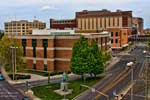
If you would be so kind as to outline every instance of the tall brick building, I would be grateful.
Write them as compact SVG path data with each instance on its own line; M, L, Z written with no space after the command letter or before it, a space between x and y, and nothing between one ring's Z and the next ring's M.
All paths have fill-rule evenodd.
M65 25L63 21L64 20L57 20L59 21L56 25L52 20L50 23L50 27L54 29L61 29L61 27L66 28L73 28L76 26L75 31L77 33L97 33L101 32L105 30L111 32L112 40L111 39L112 44L112 48L116 49L120 49L124 47L128 46L128 36L131 35L132 31L132 11L124 11L118 10L114 12L109 11L109 10L104 9L102 10L96 11L92 11L84 10L80 12L76 12L75 20L73 20L71 24L70 23L66 21ZM74 25L73 27L71 26L72 24ZM68 23L70 26L68 27ZM58 21L56 20L55 20L56 22Z
M64 31L63 34L58 34L62 31L59 32L58 30L56 31L49 32L44 35L43 32L40 36L40 34L33 33L34 35L15 36L22 44L24 52L24 56L25 56L28 69L32 69L44 71L49 71L53 72L57 71L59 72L66 71L70 71L70 61L72 54L72 49L75 42L78 41L81 35L81 34L68 34L68 32L72 32L67 30L64 34ZM86 38L87 38L89 42L93 39L96 39L100 48L104 51L110 52L108 51L112 50L110 48L111 44L110 39L110 33L106 32L102 32L104 33L83 34ZM58 35L50 34L50 33L54 33L54 32ZM36 30L35 32L37 32Z

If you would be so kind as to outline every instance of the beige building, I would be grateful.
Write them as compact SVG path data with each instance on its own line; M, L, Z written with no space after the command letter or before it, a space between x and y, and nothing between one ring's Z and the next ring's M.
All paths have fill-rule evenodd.
M18 21L14 21L8 22L3 23L5 24L5 34L12 35L23 35L32 34L32 29L45 29L46 27L46 23L36 20L35 20L32 22L30 22L26 20L22 20Z

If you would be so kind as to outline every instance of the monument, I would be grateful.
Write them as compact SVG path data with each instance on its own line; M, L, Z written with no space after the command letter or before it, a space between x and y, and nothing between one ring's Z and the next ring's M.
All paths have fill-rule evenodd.
M60 84L60 89L56 90L54 90L54 92L62 96L64 96L64 98L63 100L66 100L68 99L65 99L65 96L69 94L72 94L73 89L72 91L72 89L68 89L68 84L67 80L68 82L68 77L66 73L66 72L63 73L62 82Z

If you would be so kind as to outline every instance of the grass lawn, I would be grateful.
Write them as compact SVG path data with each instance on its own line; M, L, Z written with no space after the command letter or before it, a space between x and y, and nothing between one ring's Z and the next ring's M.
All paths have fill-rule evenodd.
M35 95L43 100L59 100L63 99L63 96L61 96L57 94L54 92L53 91L58 89L60 88L60 84L56 83L58 84L51 84L43 86L36 87L32 88L32 89L34 93L34 95ZM87 88L82 87L80 90L80 84L84 84L90 86L92 86L102 79L104 77L98 77L96 78L92 78L94 79L89 78L85 81L87 82L83 82L82 80L70 81L68 87L70 88L68 89L73 89L73 93L69 95L67 95L67 97L69 100L73 99L73 98L87 89Z

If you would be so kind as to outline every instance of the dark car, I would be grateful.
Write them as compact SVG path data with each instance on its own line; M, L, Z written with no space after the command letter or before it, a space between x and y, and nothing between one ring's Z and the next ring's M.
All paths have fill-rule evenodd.
M24 98L21 99L23 100L32 100L28 97L24 97Z
M4 80L4 78L0 72L0 81Z

